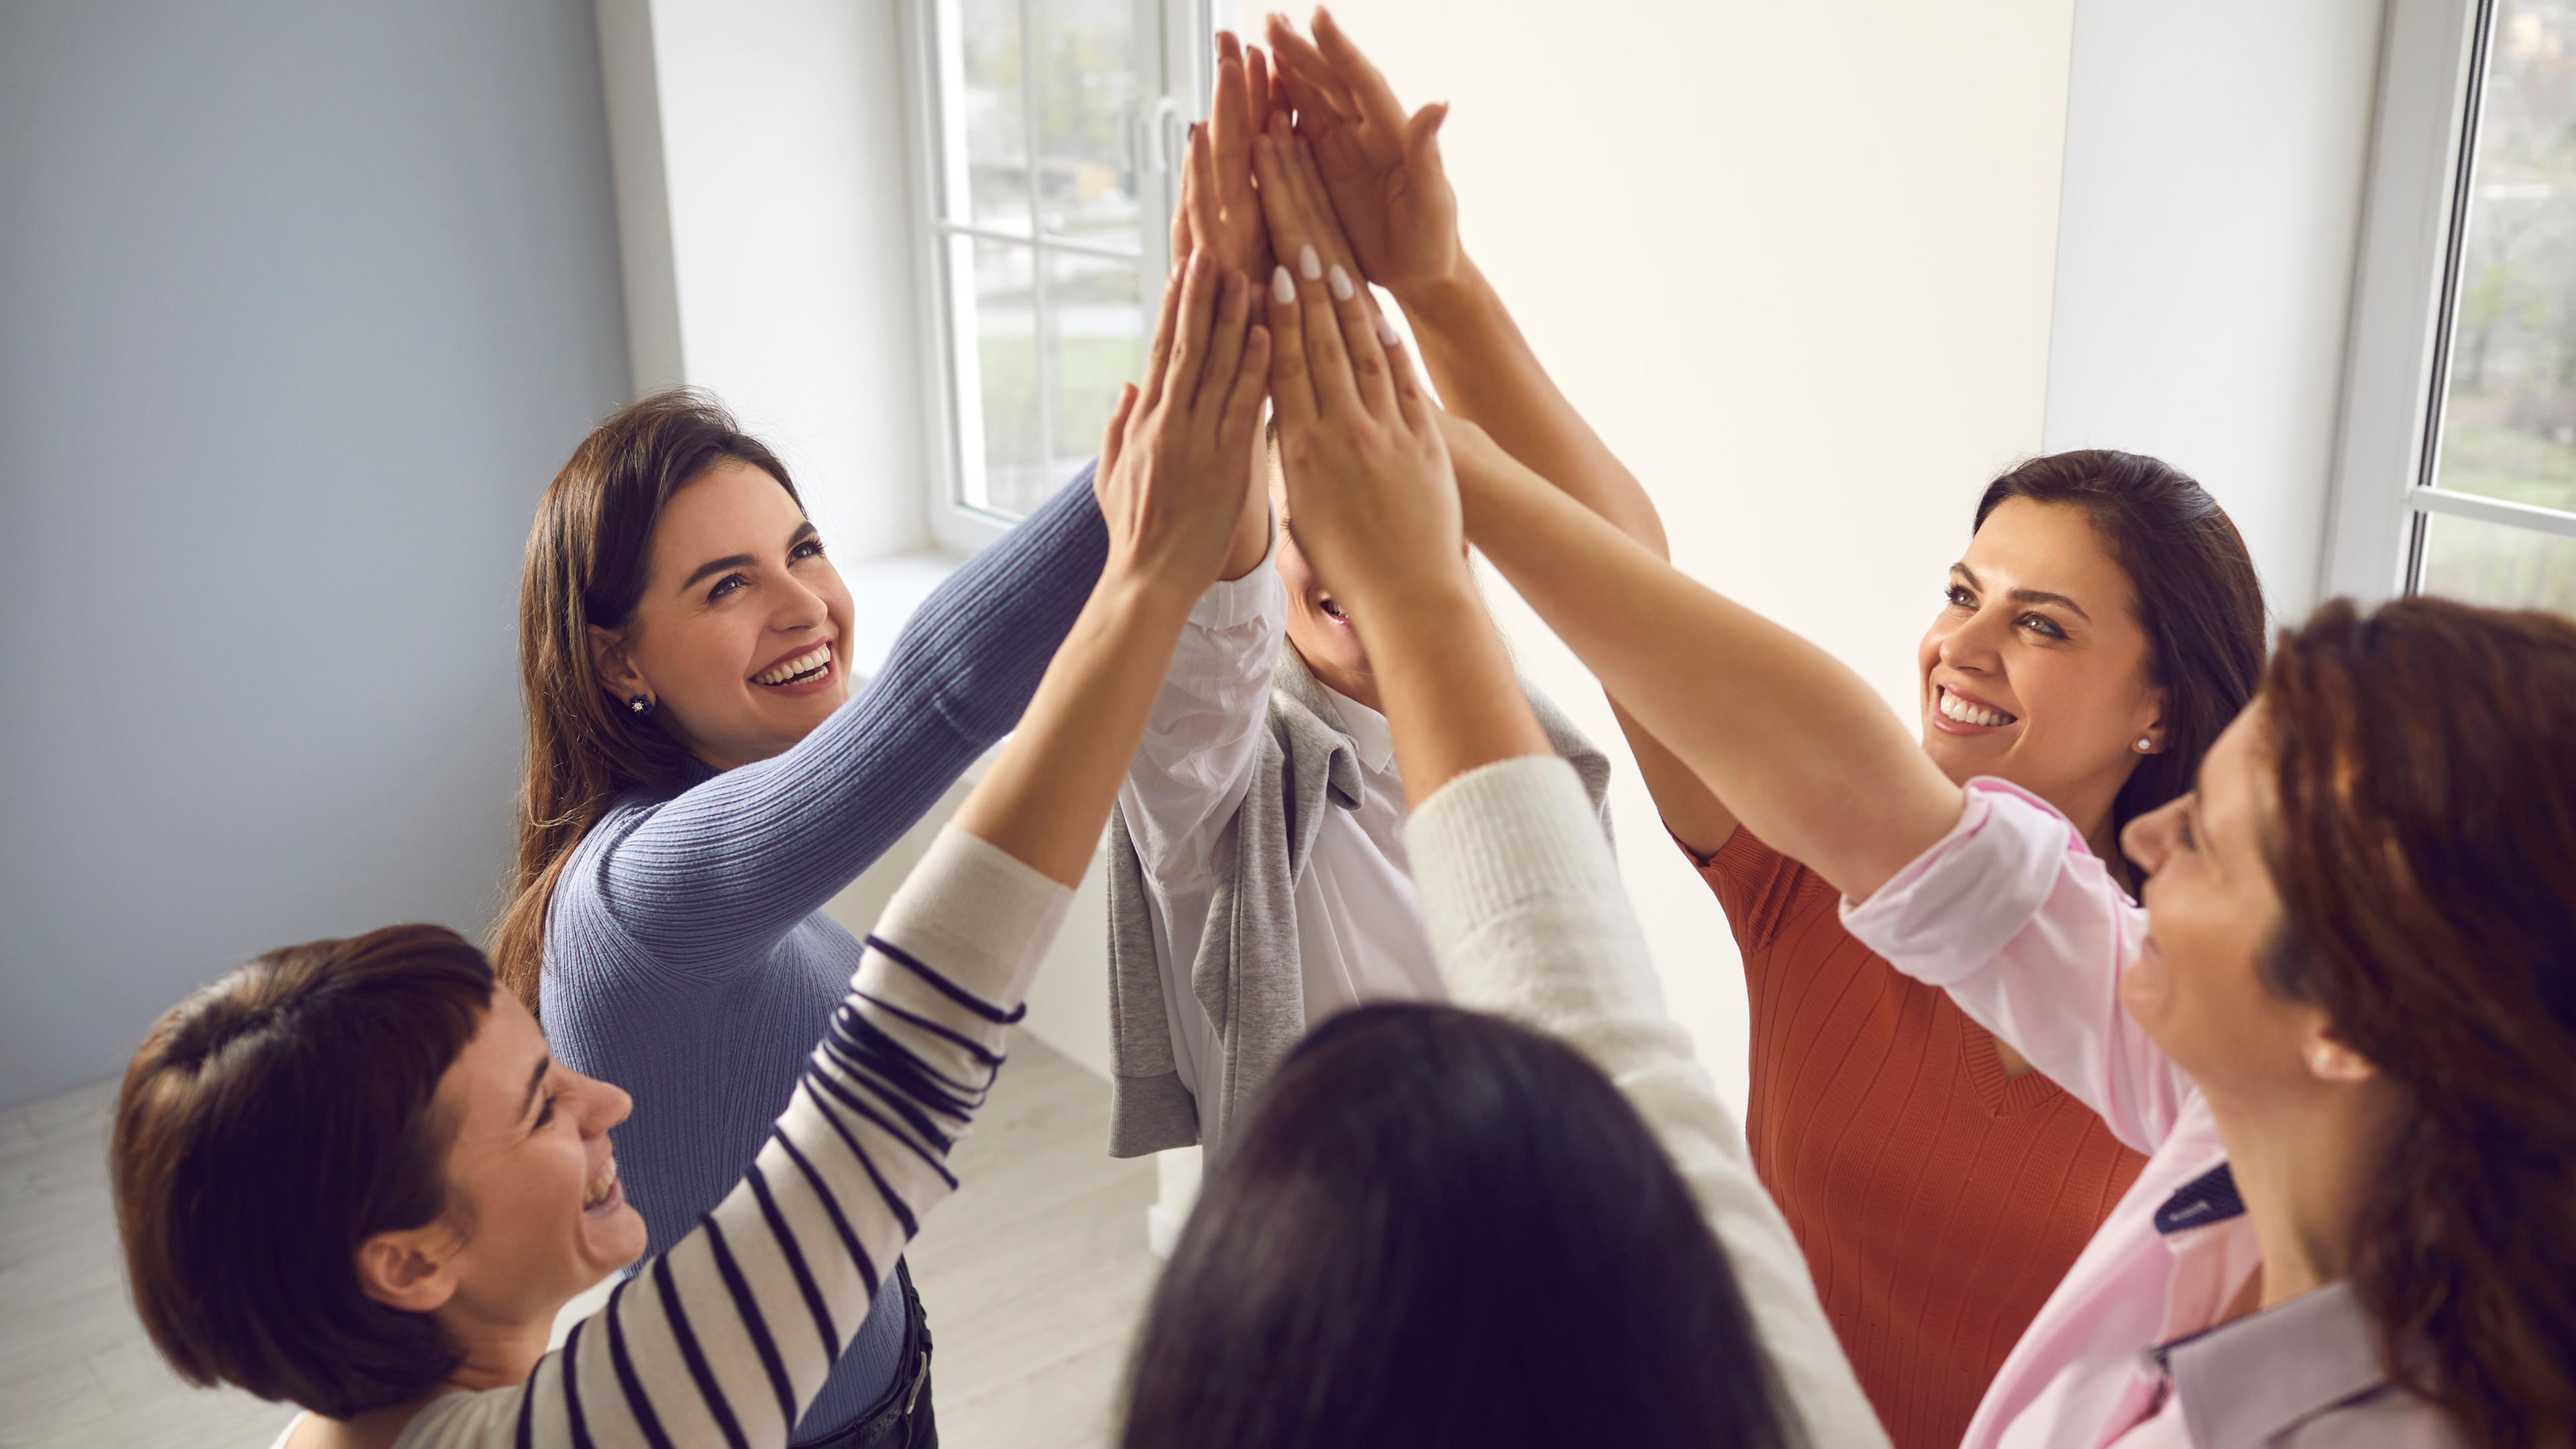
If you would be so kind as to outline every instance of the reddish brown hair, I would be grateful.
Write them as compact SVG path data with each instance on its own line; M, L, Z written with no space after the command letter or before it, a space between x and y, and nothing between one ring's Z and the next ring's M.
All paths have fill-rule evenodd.
M2404 1091L2409 1104L2356 1223L2350 1278L2381 1332L2383 1356L2400 1382L2445 1406L2477 1445L2565 1444L2576 1417L2576 621L2418 597L2363 613L2337 600L2279 643L2263 692L2278 768L2278 815L2269 848L2286 924L2266 967L2273 989L2324 1008L2340 1038Z
M1990 482L1974 515L1977 529L2002 502L2015 498L2080 508L2132 585L2135 618L2148 638L2150 679L2165 690L2163 749L2139 759L2112 804L2113 830L2191 790L2203 757L2227 725L2248 703L2261 676L2268 623L2260 581L2239 531L2210 494L2192 478L2157 458L2110 450L2074 450L2031 459Z
M649 396L609 416L586 438L545 491L525 552L519 613L520 665L527 736L511 896L491 943L499 978L533 1013L538 1012L546 915L556 879L582 838L620 796L635 790L677 791L697 768L687 750L649 715L637 715L610 698L594 666L587 627L620 628L629 621L647 583L650 542L661 512L675 492L719 462L737 461L767 472L802 506L784 466L714 399L696 390L678 389Z
M116 1215L137 1312L153 1342L182 1378L202 1386L221 1381L337 1419L419 1395L440 1381L456 1361L430 1317L379 1304L359 1286L354 1252L370 1236L436 1222L445 1208L445 1156L451 1131L432 1110L439 1081L481 1024L495 981L482 953L448 929L417 924L270 951L166 1012L132 1059L117 1104L110 1152Z

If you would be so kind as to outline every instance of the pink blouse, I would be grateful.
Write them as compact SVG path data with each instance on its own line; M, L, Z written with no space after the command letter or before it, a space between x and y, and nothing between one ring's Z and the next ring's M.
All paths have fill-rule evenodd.
M2148 921L2061 814L2013 784L1982 778L1968 785L1966 808L1953 831L1863 903L1842 905L1845 928L1906 974L1946 990L1960 1008L2102 1117L2112 1133L2150 1159L2011 1352L1972 1418L1962 1449L2176 1449L2188 1445L2452 1445L2457 1435L2431 1405L2386 1385L2360 1305L2341 1283L2228 1323L2220 1316L2261 1266L2256 1236L2235 1195L2216 1128L2203 1096L2126 1014L2116 995L2119 975L2138 954Z

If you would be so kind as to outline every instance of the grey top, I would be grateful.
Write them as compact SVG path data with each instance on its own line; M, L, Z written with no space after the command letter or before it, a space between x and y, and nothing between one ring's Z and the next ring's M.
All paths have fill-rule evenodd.
M666 1251L732 1188L761 1149L862 959L861 943L821 910L924 814L964 770L1014 725L1097 579L1108 545L1086 470L1066 490L951 576L911 617L878 677L790 751L722 773L668 798L639 794L623 799L581 840L549 907L540 1019L560 1060L633 1094L634 1115L616 1134L626 1191L648 1226L650 1253ZM891 1274L798 1428L798 1443L825 1436L864 1414L897 1381L904 1323L901 1289Z
M1126 1158L1221 1138L1227 1124L1303 1035L1307 1021L1295 888L1311 865L1324 811L1360 809L1366 788L1358 747L1293 647L1280 649L1253 776L1231 825L1232 844L1217 871L1207 928L1195 943L1174 942L1174 950L1190 949L1189 988L1214 1028L1218 1048L1213 1077L1202 1065L1196 1092L1181 1079L1149 908L1149 881L1122 807L1112 812L1107 872L1112 1110L1109 1151ZM1607 834L1608 759L1534 688L1529 698L1553 748L1574 766Z

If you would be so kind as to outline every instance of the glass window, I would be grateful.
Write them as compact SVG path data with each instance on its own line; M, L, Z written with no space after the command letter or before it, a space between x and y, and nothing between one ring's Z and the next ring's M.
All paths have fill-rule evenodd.
M944 335L936 340L947 405L951 475L942 480L942 501L1002 519L1023 515L1076 474L1093 453L1118 389L1140 368L1150 318L1146 279L1161 277L1167 240L1169 177L1179 132L1173 57L1198 54L1209 39L1204 5L1162 0L915 0L928 52L933 234Z
M2426 488L2415 491L2415 587L2501 605L2538 605L2576 612L2576 0L2489 0L2483 15L2484 51L2473 78L2470 166L2458 228L2440 395L2438 442ZM2479 506L2484 499L2522 507Z

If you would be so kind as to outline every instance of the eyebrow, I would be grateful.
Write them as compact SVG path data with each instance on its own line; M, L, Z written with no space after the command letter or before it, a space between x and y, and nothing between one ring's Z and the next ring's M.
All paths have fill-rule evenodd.
M686 593L702 580L714 574L752 566L758 560L751 554L737 554L717 558L702 564L680 584L675 592ZM791 550L808 537L819 533L809 519L802 522L789 538L786 547Z
M2025 588L2007 590L2006 598L2014 602L2027 605L2055 605L2066 609L2089 624L2091 620L2088 612L2074 600L2061 594ZM1952 572L1964 577L1971 587L1983 588L1975 573L1962 562L1951 565Z
M528 1080L522 1104L515 1120L524 1120L535 1102L541 1085L552 1063L550 1053L540 1057Z

